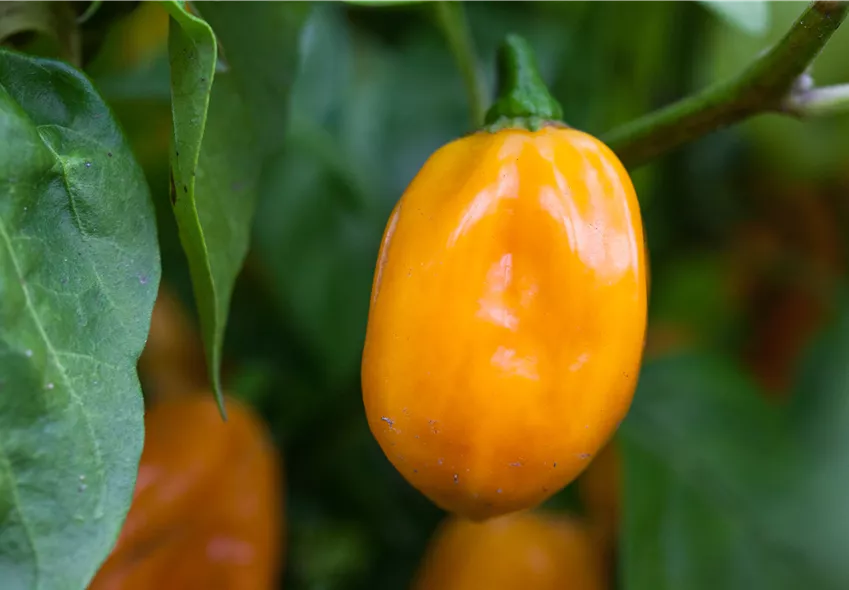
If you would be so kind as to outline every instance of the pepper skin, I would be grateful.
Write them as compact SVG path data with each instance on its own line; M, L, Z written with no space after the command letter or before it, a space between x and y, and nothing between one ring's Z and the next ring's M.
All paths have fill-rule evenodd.
M362 389L369 426L387 457L412 485L446 510L477 520L535 506L572 481L610 438L630 406L638 374L646 325L646 277L643 234L637 199L627 172L607 146L585 133L560 126L546 126L535 132L515 128L473 134L444 146L431 156L395 207L385 231L374 279L362 365Z
M207 391L154 404L145 417L146 439L132 505L115 548L90 585L89 590L207 590L213 588L232 590L267 590L275 585L281 568L283 516L282 511L282 482L278 458L259 419L246 407L231 399L227 401L228 421L223 423L213 396Z
M570 517L528 513L518 513L480 523L453 518L442 526L433 539L414 587L415 590L601 590L608 587L602 562L588 532L582 523Z

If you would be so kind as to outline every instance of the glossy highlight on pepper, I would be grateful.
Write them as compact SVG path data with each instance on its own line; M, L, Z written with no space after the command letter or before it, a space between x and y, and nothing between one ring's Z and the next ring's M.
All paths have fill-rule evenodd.
M409 482L445 509L476 520L535 506L572 481L609 439L629 408L638 375L646 324L646 281L644 244L638 203L630 178L614 154L593 136L557 124L534 131L513 128L477 133L447 144L431 156L396 206L387 225L375 273L362 368L363 394L369 425L385 454Z

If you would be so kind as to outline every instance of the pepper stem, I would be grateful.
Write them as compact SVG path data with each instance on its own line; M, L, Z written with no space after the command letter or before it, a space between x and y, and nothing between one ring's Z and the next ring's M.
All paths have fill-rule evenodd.
M494 131L506 128L517 127L535 131L551 123L562 119L562 107L550 94L538 71L534 54L529 44L521 36L511 34L506 37L499 50L498 57L498 91L497 98L487 113L485 119L485 130Z

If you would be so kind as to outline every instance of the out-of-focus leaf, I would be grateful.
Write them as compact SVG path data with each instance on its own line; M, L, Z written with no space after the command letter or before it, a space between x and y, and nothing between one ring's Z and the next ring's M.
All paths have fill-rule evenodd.
M671 357L648 364L644 369L634 406L622 429L625 466L624 577L628 590L727 589L765 590L803 588L834 590L849 587L849 564L845 559L845 548L849 542L849 512L844 493L849 476L849 459L845 452L849 434L849 306L832 331L813 351L790 408L773 406L727 362L694 356Z
M279 151L284 142L290 90L297 70L299 38L311 8L308 2L258 3L204 2L194 4L212 27L221 45L232 75L246 105L261 148L261 154L265 156Z
M414 4L423 2L425 0L345 0L346 3L356 5L376 7L380 7L385 6L389 7L401 5Z
M142 2L134 11L116 21L111 21L98 45L98 52L86 66L86 71L94 80L102 95L111 103L123 100L152 100L170 103L169 65L168 56L169 15L160 2Z
M651 288L651 321L687 328L699 336L701 341L707 343L723 342L735 327L739 315L729 276L730 267L722 253L702 254L691 252L670 263L653 277Z
M333 589L349 587L352 581L361 579L370 557L368 539L359 528L334 525L330 523L310 522L309 525L292 531L294 553L292 562L295 569L295 576L309 587L314 588Z
M79 7L82 2L68 2L78 7L75 11L79 16L77 20L81 35L82 51L82 65L87 69L93 58L99 54L103 43L106 37L112 34L114 29L123 27L125 17L138 12L150 12L148 6L155 3L132 0L120 2L93 2L88 5L90 10L94 5L98 5L92 14L88 9L88 18L84 19ZM127 40L130 46L139 38L130 36ZM156 10L163 11L162 7L157 4Z
M291 110L297 113L297 118L304 118L314 121L331 121L341 107L341 98L351 83L352 75L352 46L349 32L339 11L328 8L329 5L319 5L304 25L299 43L299 65L296 81L292 91Z
M408 183L432 151L461 133L468 125L462 82L440 37L412 40L396 55L352 38L338 6L324 5L317 9L304 30L302 69L293 91L292 125L287 135L286 153L268 168L263 185L263 195L256 223L257 252L269 274L281 310L290 317L324 368L323 377L334 384L355 377L364 336L372 275L382 232L390 211ZM414 112L428 112L428 117L410 117Z
M83 12L78 16L76 20L78 24L83 24L89 21L99 10L103 4L103 0L92 0Z
M49 2L12 0L0 2L0 43L22 51L46 57L59 57L79 66L81 48L79 32L73 11L68 2Z
M145 341L160 274L154 214L145 180L108 109L86 78L65 64L0 51L0 237L0 579L4 588L84 588L113 546L130 504L143 441L143 405L135 365Z
M328 162L314 159L312 151L296 143L283 153L266 177L264 185L267 197L261 202L256 221L258 253L269 262L270 278L284 311L289 312L295 323L324 360L326 377L332 381L349 377L356 365L364 331L375 254L381 231L378 219L366 210L345 205L361 198L341 171Z
M300 72L293 91L291 123L284 153L270 163L263 184L263 197L256 220L257 251L267 269L280 308L293 322L322 360L327 378L332 381L349 376L357 362L367 309L373 259L380 233L379 223L373 211L379 181L362 176L360 159L366 155L349 153L338 139L338 129L349 120L355 70L352 61L355 52L338 9L327 4L316 10L304 29ZM373 115L363 120L373 151L378 140L374 132L379 119Z
M643 369L637 397L621 432L625 469L624 539L623 556L625 588L663 590L722 588L796 588L791 577L777 586L776 572L788 576L785 551L770 546L777 542L760 494L775 495L775 485L782 485L780 456L788 457L777 411L759 398L756 390L731 367L723 362L695 357L672 357L646 364ZM800 571L795 580L807 575Z
M216 24L220 41L228 57L228 68L216 73L216 40L208 23L185 12L180 3L170 3L169 10L180 27L172 27L170 39L174 133L172 160L174 210L191 272L212 381L220 401L220 368L223 339L233 287L247 252L264 157L278 150L282 144L289 86L294 73L299 29L309 8L300 3L204 4L198 8Z
M727 22L743 31L753 35L760 35L768 31L770 20L770 10L769 3L764 0L730 1L725 0L700 0L701 4Z
M167 54L155 57L149 62L137 67L122 68L102 74L91 72L92 77L103 96L113 104L117 102L145 101L151 103L170 104L169 66ZM162 154L168 160L167 148Z

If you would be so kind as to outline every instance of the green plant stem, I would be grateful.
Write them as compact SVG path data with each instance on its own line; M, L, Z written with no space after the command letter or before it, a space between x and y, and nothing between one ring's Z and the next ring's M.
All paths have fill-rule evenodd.
M530 44L518 35L508 34L498 50L498 87L496 99L484 117L485 129L493 132L506 128L522 128L533 131L555 123L562 123L563 115L562 107L550 93L538 70L535 56Z
M477 127L483 122L486 106L486 102L484 94L484 84L477 61L473 41L465 15L465 11L461 2L445 1L441 0L434 3L434 8L438 23L444 34L462 75L468 97L473 127Z
M635 167L679 146L713 131L733 124L755 114L772 111L802 116L845 109L844 103L848 100L846 90L816 93L827 89L798 89L798 80L847 15L849 3L842 1L816 1L809 6L780 41L735 78L715 84L703 91L616 129L602 138L618 155L626 166ZM807 106L793 101L794 92L808 97Z

